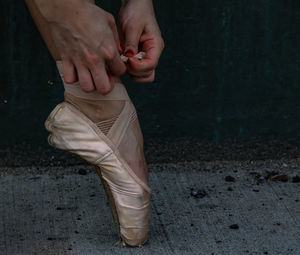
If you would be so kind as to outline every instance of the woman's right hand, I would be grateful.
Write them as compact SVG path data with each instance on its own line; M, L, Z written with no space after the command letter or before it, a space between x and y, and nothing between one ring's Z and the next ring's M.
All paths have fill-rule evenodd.
M49 23L53 39L56 45L63 63L63 74L65 83L72 83L79 81L83 90L89 92L96 90L102 94L107 94L113 89L113 80L112 76L119 76L125 73L126 67L120 57L120 44L117 30L114 18L111 14L85 0L35 0L42 14Z

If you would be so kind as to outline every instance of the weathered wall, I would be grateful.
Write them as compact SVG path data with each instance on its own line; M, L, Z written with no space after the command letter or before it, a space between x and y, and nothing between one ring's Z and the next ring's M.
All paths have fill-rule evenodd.
M127 82L129 91L137 107L142 124L146 140L155 137L195 136L212 140L219 141L228 136L232 138L273 135L300 144L300 116L299 47L300 43L296 25L300 14L296 10L297 0L214 0L190 0L184 1L167 0L154 1L160 26L166 42L166 47L157 71L156 83L143 85ZM46 134L43 123L51 109L62 100L62 89L54 64L34 26L23 2L18 0L1 0L0 5L0 24L1 28L0 43L1 48L0 79L0 112L1 116L0 139L2 147L14 143L26 142L35 145L46 144ZM105 0L102 5L105 9L116 13L120 1Z

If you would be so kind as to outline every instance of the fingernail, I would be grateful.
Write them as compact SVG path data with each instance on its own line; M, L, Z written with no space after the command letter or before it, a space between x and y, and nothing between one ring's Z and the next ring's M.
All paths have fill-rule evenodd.
M120 46L122 51L124 52L125 51L125 47L123 43L121 42L120 41Z
M129 49L129 50L126 51L125 54L126 57L133 57L134 56L134 52L133 51Z

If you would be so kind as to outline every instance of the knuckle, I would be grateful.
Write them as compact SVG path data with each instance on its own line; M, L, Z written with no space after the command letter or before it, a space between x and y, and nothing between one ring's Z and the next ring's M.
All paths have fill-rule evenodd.
M70 60L69 56L65 53L61 53L61 60L64 61L70 61Z
M116 51L114 47L112 46L114 45L109 44L104 47L102 49L105 59L110 60L114 59L114 58L116 55Z
M137 24L130 23L129 22L124 30L127 32L125 33L132 33L133 31L137 31L138 29L138 28Z
M100 61L100 60L99 56L95 55L87 55L86 58L87 63L92 66L96 66Z
M126 20L121 21L120 26L121 30L125 32L125 34L132 33L132 31L137 31L139 26L139 24L135 22L131 19L130 18L128 19L124 19Z

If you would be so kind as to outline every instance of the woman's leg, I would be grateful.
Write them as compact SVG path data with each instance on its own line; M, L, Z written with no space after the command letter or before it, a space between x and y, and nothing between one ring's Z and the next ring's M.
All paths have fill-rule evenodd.
M89 118L116 147L121 157L125 160L139 184L144 187L143 193L139 195L135 203L134 196L127 201L134 204L128 204L128 208L132 208L143 200L140 196L145 196L144 205L145 212L143 216L138 213L141 208L137 208L136 212L136 216L132 218L135 213L132 211L126 217L126 210L121 208L117 201L113 202L119 211L119 215L123 215L123 219L119 217L121 232L122 239L127 243L133 245L139 245L144 239L148 232L149 208L150 199L148 185L148 172L143 150L143 138L134 107L131 102L123 85L119 83L115 84L115 88L106 97L97 92L87 93L82 91L79 83L73 84L64 84L65 90L65 100L72 105ZM57 64L61 77L63 72L60 55L54 41L51 36L51 32L48 23L44 18L33 0L25 0L32 17L38 28L50 52ZM59 131L60 125L56 130L52 130L50 124L47 129L53 134L59 136ZM93 143L89 140L82 145L86 147L90 143L92 144L88 150L94 150ZM144 222L135 222L136 219L142 220L144 216ZM121 220L128 219L123 226ZM51 120L47 123L54 122L55 126L55 120ZM69 138L68 134L63 140ZM77 138L80 140L80 133ZM101 172L97 173L102 176ZM94 3L92 0L89 2Z
M65 95L66 100L72 100L72 102L94 121L97 122L108 119L108 115L115 115L120 112L122 108L122 104L119 102L106 102L100 101L94 104L93 103L79 100L77 100L77 97L73 97L67 93ZM42 15L36 4L34 0L24 0L36 25L40 33L46 44L49 51L56 62L60 61L61 59L60 55L53 39L51 35L50 27L48 23ZM91 3L95 3L94 0L85 0ZM61 75L63 74L61 66L60 71ZM112 111L112 113L108 112Z
M106 101L100 101L98 100L95 102L89 100L87 101L78 100L77 96L73 97L69 93L65 93L65 99L72 102L91 119L95 122L99 122L116 116L121 110L124 104L120 102L116 101L112 102ZM50 27L48 23L42 15L36 4L34 0L24 0L27 6L34 21L52 56L56 62L60 61L61 59L60 55L53 39L51 35ZM118 77L114 77L115 82L120 82L120 79ZM95 4L94 0L85 0L93 4ZM60 70L61 77L63 73L61 65ZM85 95L88 95L83 92L79 92Z

